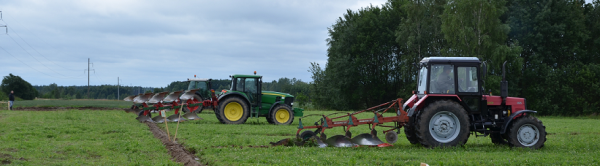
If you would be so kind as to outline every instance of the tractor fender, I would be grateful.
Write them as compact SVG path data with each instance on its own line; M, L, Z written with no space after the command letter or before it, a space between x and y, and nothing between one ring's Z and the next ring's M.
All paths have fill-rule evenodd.
M511 121L515 119L515 117L522 115L520 114L529 113L537 113L537 111L529 110L522 110L518 111L510 115L512 116L505 118L505 122L500 134L504 134L509 125L510 125Z
M250 107L251 107L250 103L251 103L248 98L243 95L243 94L236 92L232 92L230 93L229 93L222 95L218 97L218 101L220 101L224 98L228 97L229 96L239 96L245 99L243 100L247 102L245 103ZM253 108L249 108L251 109Z
M419 99L411 108L408 113L409 118L410 117L414 115L412 114L415 114L418 108L422 108L424 107L423 104L426 100L429 97L434 98L429 100L434 100L437 98L458 100L460 104L462 100L456 95L438 94L429 94L419 98ZM461 105L462 107L462 104Z
M280 104L284 104L284 102L282 101L278 101L274 103L273 103L269 109L269 112L278 105Z

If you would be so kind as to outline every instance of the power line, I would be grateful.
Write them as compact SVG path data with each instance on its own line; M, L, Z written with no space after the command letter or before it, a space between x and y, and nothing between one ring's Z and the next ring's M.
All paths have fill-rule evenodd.
M24 64L32 69L44 74L48 76L52 77L54 76L51 76L48 74L38 70L30 66L26 63L25 63L17 58L13 55L8 52L7 50L0 46L0 49L4 50L5 52L20 62Z
M54 72L55 73L56 73L63 76L64 77L68 78L72 78L74 77L70 77L57 72L54 70L50 68L36 58L31 54L23 47L13 38L12 39L11 35L7 34L8 37L9 35L9 39L10 38L21 48L29 55L34 58L34 59L45 67Z
M17 33L14 28L11 28L12 33L13 32L25 43L36 52L47 60L55 65L63 68L69 70L77 71L78 70L69 69L60 65L57 64L53 62L53 61L49 59L45 56L32 46ZM4 21L3 21L3 22L7 23Z

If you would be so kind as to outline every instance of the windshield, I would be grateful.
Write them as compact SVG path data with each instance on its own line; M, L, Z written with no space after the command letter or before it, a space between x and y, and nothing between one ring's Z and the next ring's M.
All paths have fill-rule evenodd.
M431 65L431 74L429 93L455 94L454 93L454 67L453 65L439 64L435 64Z
M206 82L196 81L190 81L188 88L188 90L197 89L206 90L207 88L207 84Z
M418 94L424 94L424 92L426 89L426 83L428 71L426 66L423 66L419 72L419 76L417 81L418 85L417 84L418 90L417 88Z

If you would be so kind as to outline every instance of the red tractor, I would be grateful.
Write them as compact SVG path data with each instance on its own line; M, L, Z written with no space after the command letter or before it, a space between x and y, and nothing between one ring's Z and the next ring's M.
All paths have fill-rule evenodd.
M508 83L505 78L504 64L502 76L500 96L494 96L485 92L482 86L487 67L476 57L428 57L421 60L418 65L419 71L417 77L417 90L413 92L413 96L404 103L402 108L408 113L409 121L405 126L404 131L408 140L413 144L421 144L427 147L448 147L466 144L471 132L476 136L490 136L493 143L498 144L503 144L518 147L525 147L536 149L543 147L546 140L546 134L545 127L540 120L532 116L537 111L527 110L525 98L508 97Z
M477 136L490 136L493 143L536 149L543 147L546 140L546 134L545 127L540 120L532 116L537 111L527 110L525 98L508 97L508 83L505 78L504 65L501 86L501 96L495 96L485 93L482 86L487 67L476 57L429 57L423 59L417 66L419 70L417 77L417 89L409 99L402 104L402 98L367 109L351 113L334 113L327 115L310 114L306 116L321 116L323 117L312 126L304 126L300 118L296 136L300 139L306 140L314 138L321 147L333 146L337 147L368 146L375 146L386 147L396 142L399 129L403 127L407 138L411 144L421 144L429 148L459 146L465 144L472 133ZM359 125L367 125L372 132L361 134L353 138L350 129ZM334 127L343 127L346 135L337 135L327 138L324 131ZM378 139L376 127L383 128L387 144ZM373 118L360 119L355 116L362 113L373 114ZM385 112L396 112L395 116L383 116ZM394 125L387 125L383 123L394 123ZM347 114L339 116L332 116L337 114Z

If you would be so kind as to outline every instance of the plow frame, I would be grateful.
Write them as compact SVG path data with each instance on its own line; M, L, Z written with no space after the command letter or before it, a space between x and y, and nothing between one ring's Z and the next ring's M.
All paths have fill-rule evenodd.
M342 113L335 113L327 115L320 115L323 117L319 121L315 122L315 126L303 126L302 122L302 118L299 119L299 126L296 135L297 138L300 138L300 131L307 129L316 129L315 133L319 133L323 136L326 129L337 127L344 127L344 132L349 132L350 128L361 125L369 125L369 129L373 132L371 134L375 135L375 126L391 128L383 131L384 134L390 131L394 130L399 129L405 125L409 122L409 118L406 112L401 109L403 99L400 98L395 100L378 105L364 110L358 111L344 115L330 118L329 116ZM367 112L371 112L375 115L373 118L361 119L356 118L355 115ZM397 115L395 116L384 117L382 114L393 108L397 108L396 111ZM382 124L391 122L395 122L395 126L382 125ZM344 118L348 116L348 120L335 121L333 120ZM313 114L302 117L315 116L319 115L321 114ZM388 107L383 107L388 105Z

